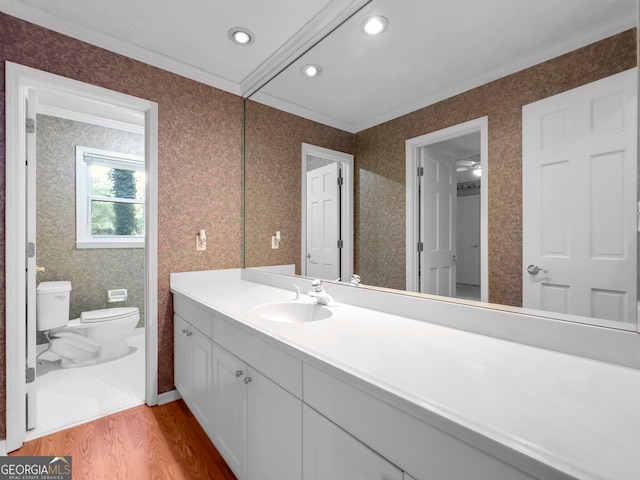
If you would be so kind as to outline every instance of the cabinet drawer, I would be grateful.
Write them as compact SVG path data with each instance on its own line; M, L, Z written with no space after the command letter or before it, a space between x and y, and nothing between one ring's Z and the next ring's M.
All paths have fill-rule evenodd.
M205 310L197 306L180 295L174 294L173 298L174 312L179 315L189 323L210 338L213 338L213 315Z
M214 341L283 388L298 398L302 398L302 361L295 357L231 324L218 316L214 316Z
M305 363L304 368L304 402L312 407L367 445L418 480L533 480L531 476L495 458L391 405Z

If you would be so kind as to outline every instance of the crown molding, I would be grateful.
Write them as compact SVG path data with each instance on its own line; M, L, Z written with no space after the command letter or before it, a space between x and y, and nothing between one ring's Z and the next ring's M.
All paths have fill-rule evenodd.
M458 83L447 89L430 96L424 97L376 116L365 119L356 123L334 118L306 108L300 105L289 102L279 97L259 92L253 95L251 99L274 108L332 127L354 134L392 120L460 94L488 83L594 43L620 33L636 26L636 19L632 17L610 24L581 36L530 56L500 67L464 82Z
M251 96L283 70L296 60L362 8L372 1L370 0L334 0L327 5L284 44L271 55L259 66L241 82L240 87L243 97L247 98Z
M0 11L6 14L51 30L87 43L167 71L236 95L241 95L240 85L230 80L203 70L196 67L151 50L131 44L76 24L34 8L21 2L12 0L0 0Z

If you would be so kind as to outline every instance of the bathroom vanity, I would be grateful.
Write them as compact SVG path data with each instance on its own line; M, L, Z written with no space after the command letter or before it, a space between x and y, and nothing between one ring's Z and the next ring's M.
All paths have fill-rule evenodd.
M640 369L461 330L423 320L430 313L442 317L500 315L477 306L401 296L342 285L324 285L337 302L336 307L317 306L309 296L309 280L247 270L171 274L171 285L174 301L175 384L188 406L239 479L425 479L462 480L589 479L626 480L640 477ZM372 295L387 306L378 309ZM295 281L301 287L302 295L296 293Z

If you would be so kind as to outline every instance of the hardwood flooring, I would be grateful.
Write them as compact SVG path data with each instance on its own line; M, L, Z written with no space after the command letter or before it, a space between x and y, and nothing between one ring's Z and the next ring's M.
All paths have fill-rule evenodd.
M18 456L39 455L72 456L73 480L131 479L148 480L164 479L181 480L201 479L222 480L237 480L182 400L151 408L143 405L59 432L24 443L20 449L9 454Z

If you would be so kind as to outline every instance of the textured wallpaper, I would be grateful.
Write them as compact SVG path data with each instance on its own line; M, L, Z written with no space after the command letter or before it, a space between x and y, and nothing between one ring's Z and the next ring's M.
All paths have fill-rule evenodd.
M245 163L245 266L250 267L287 264L296 264L296 272L300 274L301 236L301 214L302 142L346 153L353 154L353 134L316 123L249 100L246 104ZM278 249L271 249L271 236L280 230L282 238Z
M242 98L102 49L0 13L0 80L2 87L0 110L0 160L3 170L5 165L4 100L4 61L10 61L156 102L159 107L158 250L158 331L159 353L158 392L163 393L173 389L173 335L172 300L169 288L170 272L231 268L241 267L241 192ZM0 322L0 430L2 438L5 428L5 320ZM195 235L201 229L206 229L209 237L207 252L195 252ZM5 203L5 175L0 175L0 202ZM4 255L1 256L0 281L4 289ZM5 318L5 303L3 294L0 298L0 315ZM0 240L4 252L5 225L3 221Z
M356 183L355 226L355 271L361 275L363 283L405 289L405 140L484 116L488 116L489 140L489 180L486 186L489 198L489 282L490 302L515 306L521 306L522 225L521 174L521 152L522 106L636 66L636 35L633 29L613 37L466 92L399 118L357 133L355 148Z
M81 312L112 307L134 306L139 308L141 316L140 326L144 326L144 248L128 249L76 249L76 146L90 147L109 151L144 156L144 135L38 114L36 144L37 172L36 194L37 198L37 264L46 268L45 272L37 274L37 282L66 280L72 283L70 302L70 318L78 318ZM107 303L107 289L126 288L128 292L128 301L119 303Z

